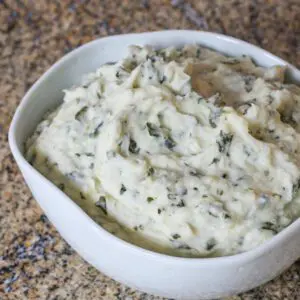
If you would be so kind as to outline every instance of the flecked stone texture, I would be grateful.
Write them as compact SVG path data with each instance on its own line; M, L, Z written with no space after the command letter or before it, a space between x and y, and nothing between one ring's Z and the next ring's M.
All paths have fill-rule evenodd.
M10 153L7 142L7 133L11 118L22 96L40 75L59 58L76 47L93 39L112 34L180 28L215 31L241 38L264 48L300 67L300 0L267 0L225 1L221 0L187 1L176 0L170 1L108 1L82 1L60 1L0 0L0 136L0 299L145 299L154 300L161 299L128 288L104 276L84 261L65 243L38 206L29 191ZM230 298L232 300L251 300L268 299L289 300L300 299L300 260L278 278L263 286L241 295Z

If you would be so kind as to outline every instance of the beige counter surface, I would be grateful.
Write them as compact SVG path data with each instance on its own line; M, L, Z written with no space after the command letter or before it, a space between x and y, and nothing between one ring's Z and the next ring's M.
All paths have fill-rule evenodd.
M11 118L21 98L36 79L55 61L74 48L93 39L112 34L170 29L190 29L214 31L234 36L258 45L300 67L300 2L296 0L216 1L129 1L83 1L50 1L0 0L0 182L0 299L87 299L156 300L160 298L136 291L120 284L100 273L83 260L67 245L47 219L31 195L10 153L7 142L7 134ZM229 298L233 300L249 300L270 299L287 300L300 299L300 260L280 277L263 286L238 296Z

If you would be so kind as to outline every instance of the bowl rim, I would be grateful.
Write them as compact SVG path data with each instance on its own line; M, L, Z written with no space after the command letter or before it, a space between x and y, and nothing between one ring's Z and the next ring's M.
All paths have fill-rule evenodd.
M291 238L296 232L300 230L300 218L296 219L289 225L277 234L253 249L232 255L215 257L186 257L174 256L149 250L136 245L122 239L105 230L101 225L97 223L66 194L62 191L48 179L44 176L27 161L19 147L16 138L16 132L19 121L22 117L22 112L35 90L37 90L42 82L46 81L48 78L61 64L71 60L84 49L91 48L101 40L112 41L124 37L150 36L161 35L166 33L173 34L200 34L204 36L242 45L255 50L259 50L262 55L265 55L275 60L300 76L300 71L294 66L284 60L261 48L239 39L230 36L212 32L191 30L164 30L159 31L136 33L132 33L109 36L99 38L86 43L66 54L59 59L45 72L37 80L24 95L15 112L8 132L9 146L18 166L31 173L50 187L56 189L64 199L66 201L75 208L95 231L98 235L102 235L103 238L109 239L118 246L125 248L129 251L133 251L136 255L146 255L155 259L170 263L189 264L218 264L222 263L227 265L236 262L247 262L259 257L271 251L274 247L278 247L286 239Z

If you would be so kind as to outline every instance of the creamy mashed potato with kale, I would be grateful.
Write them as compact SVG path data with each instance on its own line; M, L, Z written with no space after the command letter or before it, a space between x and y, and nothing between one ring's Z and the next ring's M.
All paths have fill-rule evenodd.
M131 46L127 56L115 63L107 63L84 79L82 85L66 90L63 102L57 109L46 116L26 145L27 157L31 164L79 204L98 222L110 232L130 242L152 250L179 256L197 257L231 255L254 248L279 232L300 215L299 189L300 185L300 126L300 91L297 86L284 83L285 67L276 66L267 69L256 66L248 56L232 58L200 46L188 45L181 49L170 48L158 50L147 47Z

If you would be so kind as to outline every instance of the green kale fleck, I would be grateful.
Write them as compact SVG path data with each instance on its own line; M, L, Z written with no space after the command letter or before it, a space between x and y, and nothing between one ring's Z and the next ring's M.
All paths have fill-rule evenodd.
M150 203L155 200L153 197L147 197L147 202Z
M33 153L31 159L30 160L30 164L33 165L36 159L37 155L36 153Z
M224 216L225 219L231 219L231 216L227 213L225 213Z
M250 148L246 145L244 143L243 147L243 151L247 157L251 156L251 152L252 152Z
M201 96L199 96L197 100L197 103L199 104L205 99Z
M88 109L88 108L89 107L85 106L83 107L75 114L75 118L77 121L81 121L83 118Z
M146 60L150 60L153 64L154 62L155 64L156 60L155 56L152 56L146 55Z
M161 136L160 135L160 131L158 127L158 126L155 125L155 124L148 122L147 121L146 125L150 136L157 137Z
M178 249L187 250L191 250L192 248L188 245L184 243L179 244L176 248Z
M89 152L87 152L83 154L86 156L89 157L94 157L94 154Z
M100 196L98 201L94 204L99 208L100 208L105 215L107 215L107 208L106 201L106 197L102 196Z
M229 58L231 57L227 58L225 61L221 61L222 64L233 65L240 63L240 60L233 58Z
M179 199L181 200L175 205L178 207L185 207L185 203L184 203L183 199Z
M141 225L136 226L135 225L133 229L136 231L140 230L144 230L144 226L140 224Z
M102 127L103 123L104 122L100 122L94 129L92 133L89 134L89 136L94 138L98 136L100 132L100 128Z
M172 235L172 238L176 240L177 239L181 238L181 236L177 233L176 233Z
M253 103L246 103L244 104L239 107L239 109L243 115L246 115L249 109L251 108L252 104Z
M220 133L220 137L216 142L218 146L218 149L220 153L225 153L228 157L229 155L229 149L232 142L233 138L234 135L231 133L226 133L221 130Z
M208 211L209 215L211 215L211 216L216 218L219 217L210 211Z
M176 200L178 195L175 193L169 193L167 196L169 200Z
M110 150L106 152L106 155L108 159L112 159L112 158L116 157L116 152L112 151L114 150Z
M120 189L120 193L121 195L125 193L127 190L125 186L123 185L125 184L122 184Z
M167 79L165 75L163 75L161 79L159 81L160 85L161 84L167 80L165 79Z
M292 189L292 193L293 197L295 197L299 191L300 187L300 178L298 178L296 182L293 184Z
M214 159L213 157L212 163L211 161L210 165L218 163L220 160L221 159L216 157Z
M216 238L212 238L208 240L206 244L206 250L209 251L210 251L216 246L217 242L215 239Z
M183 187L180 192L180 195L183 196L187 195L188 193L188 189L185 187Z
M130 137L129 147L129 151L134 154L138 154L140 150L140 149L137 145L136 141L131 138Z
M193 170L188 173L192 176L199 177L203 176L203 174L198 170Z
M63 192L65 188L65 184L61 183L58 185L58 188L62 190Z
M278 229L274 223L270 222L266 221L268 222L264 222L261 227L261 229L266 230L272 231L275 235L276 234L278 233Z
M224 191L221 189L217 189L217 193L220 197L221 196L224 194Z
M153 167L150 167L147 172L147 176L152 176L153 175L155 171Z
M167 136L165 139L165 145L168 149L172 150L176 145L176 143L172 138L171 136Z

